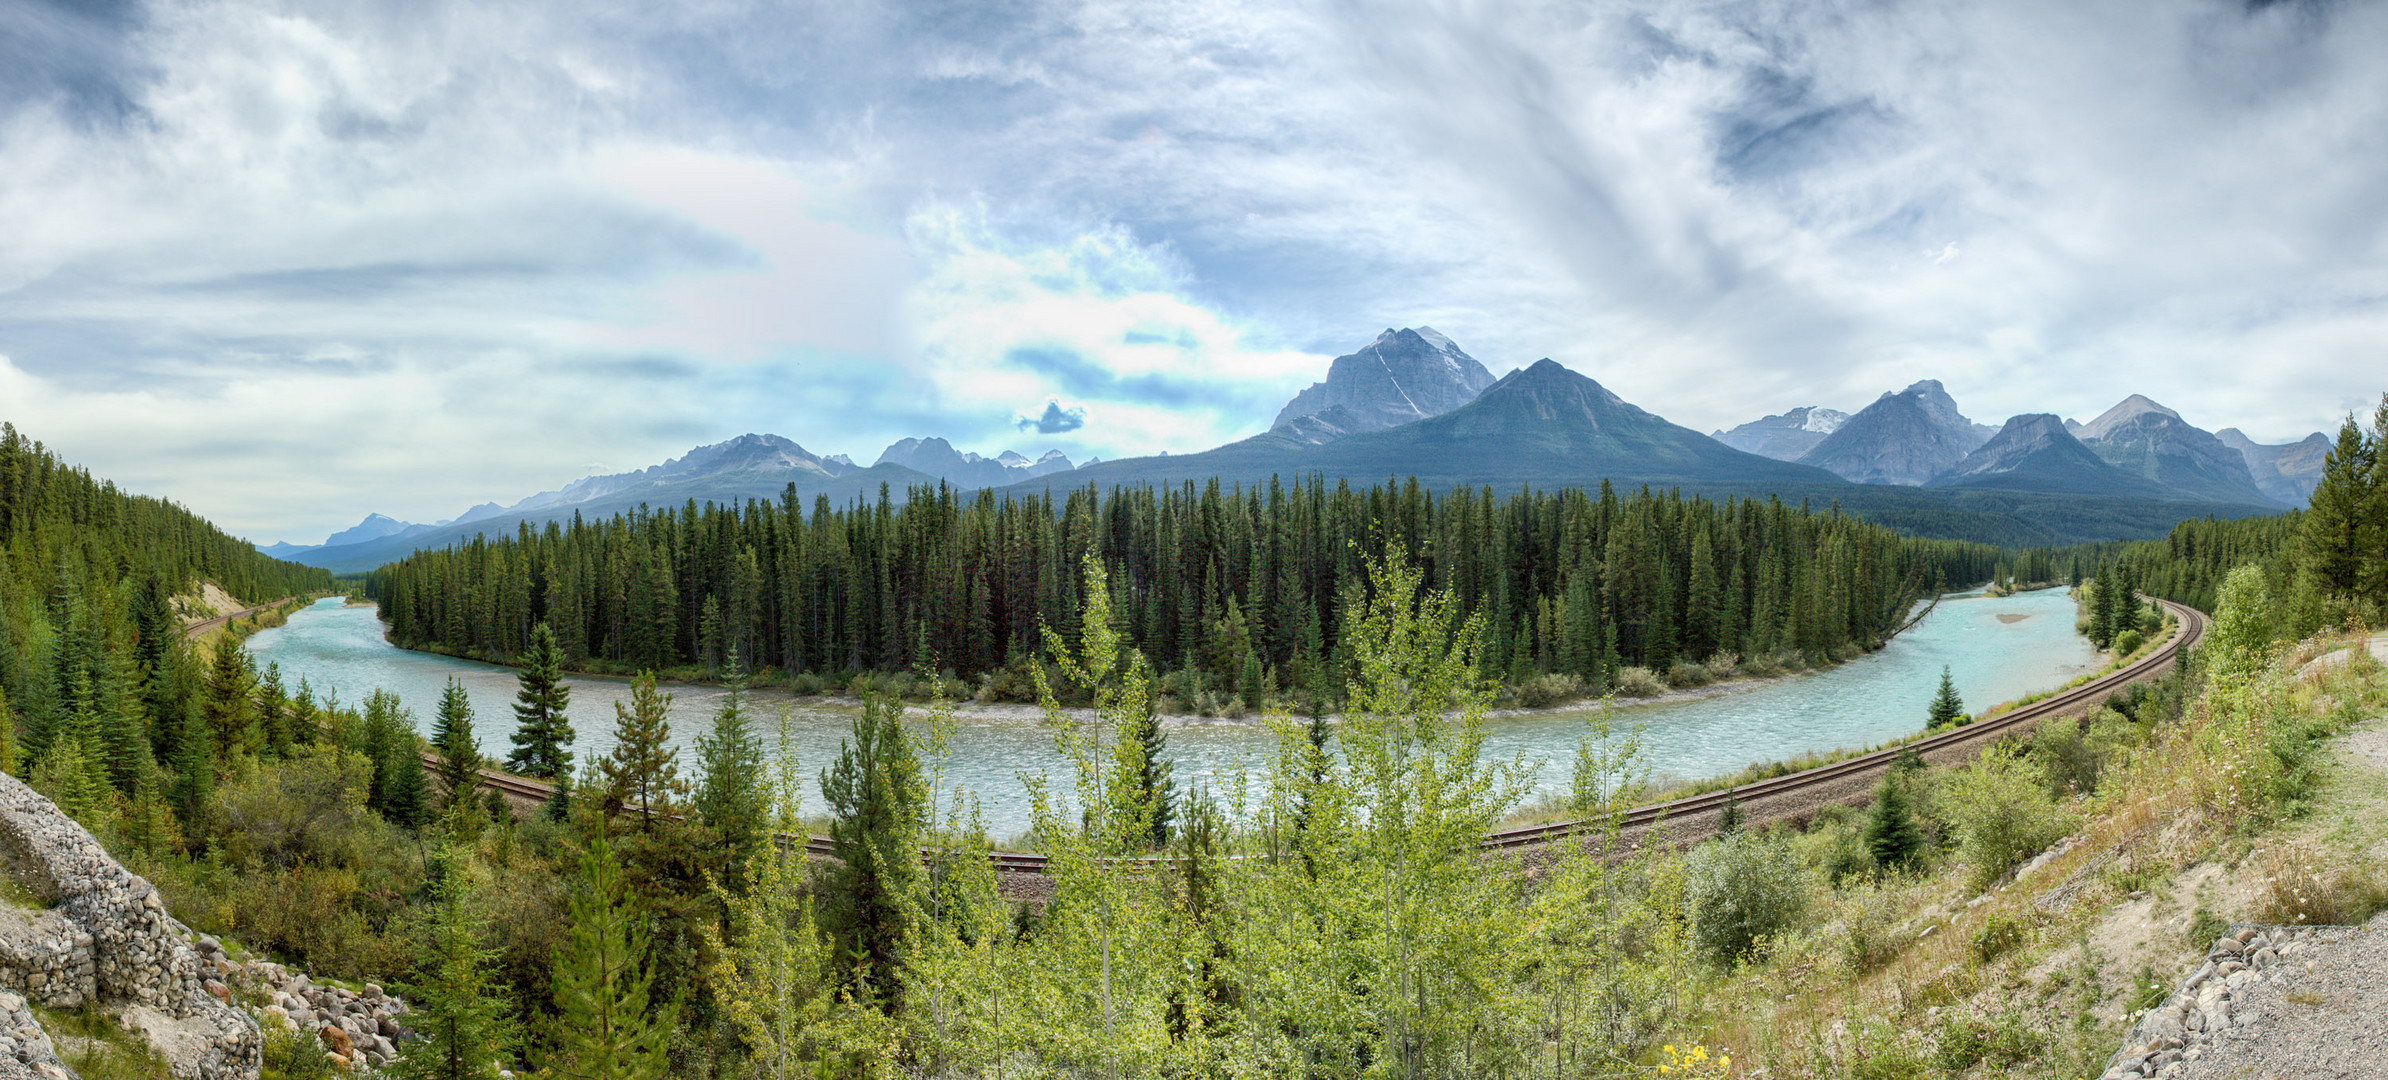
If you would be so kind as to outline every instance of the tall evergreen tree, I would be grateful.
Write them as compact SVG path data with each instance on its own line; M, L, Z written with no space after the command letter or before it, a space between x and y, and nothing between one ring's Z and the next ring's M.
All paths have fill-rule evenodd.
M653 672L643 672L633 681L629 705L616 701L615 747L598 765L611 798L625 805L638 807L642 831L652 832L658 816L668 814L675 798L685 787L678 777L677 751L669 746L670 732L668 713L671 697L660 693Z
M236 642L227 640L217 643L211 662L202 712L215 758L226 761L238 756L254 754L264 745L256 709L254 669L244 649Z
M440 857L445 869L436 882L424 946L415 966L419 978L408 988L411 1008L407 1024L421 1039L410 1043L388 1072L399 1080L498 1080L513 1041L513 1029L495 970L499 953L482 943L483 922L475 911L473 891L463 852L451 850Z
M450 677L446 684L435 717L432 743L439 760L435 770L435 794L443 811L452 811L459 800L476 798L480 779L481 756L473 728L474 713L466 691L460 681Z
M1167 756L1167 740L1153 702L1147 701L1143 706L1141 719L1133 728L1122 732L1121 750L1123 771L1132 778L1134 790L1125 805L1127 810L1140 818L1148 846L1156 850L1167 847L1171 839L1176 796L1172 774L1173 767ZM1141 667L1145 660L1138 654L1130 662Z
M545 621L534 626L518 675L519 688L514 709L519 724L512 738L514 749L507 759L507 769L525 776L549 780L568 780L573 754L567 749L575 739L567 713L571 688L562 679L563 657L554 634Z
M1951 669L1945 664L1938 690L1929 708L1929 728L1939 728L1963 722L1966 716L1963 702L1954 684Z
M693 806L700 820L721 842L716 862L726 883L740 877L767 833L769 808L765 774L765 758L761 742L751 729L741 702L744 679L740 648L732 646L729 659L730 687L714 717L710 734L697 737L697 747L701 771Z
M357 748L374 766L367 804L395 824L412 827L424 822L428 787L413 715L394 694L377 689L366 697Z
M545 1075L576 1080L660 1080L670 1073L669 1049L680 1011L678 1001L653 1001L654 976L649 960L649 921L632 899L620 864L602 833L593 838L582 862L580 879L568 902L566 936L553 970L554 1036Z
M920 764L901 725L899 708L877 695L868 698L834 766L822 774L821 788L832 812L831 836L840 866L830 874L823 920L836 945L839 962L857 995L893 1010L899 990L903 944L917 915L917 895L924 874L918 845L928 809Z

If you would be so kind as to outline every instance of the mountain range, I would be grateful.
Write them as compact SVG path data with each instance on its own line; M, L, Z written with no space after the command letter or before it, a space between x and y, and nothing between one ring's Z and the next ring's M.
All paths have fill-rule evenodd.
M1709 435L1669 422L1548 358L1497 378L1444 334L1420 327L1385 330L1366 346L1331 362L1326 378L1294 395L1266 432L1206 451L1074 464L1056 449L1034 460L1008 450L990 458L958 450L942 437L906 438L888 446L867 469L844 455L820 456L777 434L745 434L646 469L585 478L505 507L486 503L446 522L414 525L378 514L316 546L275 545L262 551L340 572L364 571L420 549L580 516L601 518L647 506L782 499L849 501L941 482L967 490L1045 491L1058 481L1072 487L1193 482L1264 483L1272 477L1321 476L1367 483L1414 478L1430 488L1633 485L1682 488L1702 493L1829 502L1906 531L2011 544L2056 543L2152 535L2187 517L2259 514L2305 499L2328 443L2320 435L2286 446L2255 445L2234 429L2211 435L2138 394L2086 424L2029 413L1996 428L1969 420L1937 380L1923 379L1852 414L1806 405Z
M1718 440L1777 459L1815 465L1845 479L1871 484L2107 494L2206 501L2273 508L2304 505L2317 481L2330 440L2318 432L2294 444L2256 444L2234 428L2211 434L2190 424L2175 411L2134 393L2086 424L2071 419L2054 422L2044 414L2020 415L1998 430L1964 418L1939 382L1924 379L1839 422L1831 410L1805 406L1716 433ZM2005 444L1992 448L1997 436L2012 433Z

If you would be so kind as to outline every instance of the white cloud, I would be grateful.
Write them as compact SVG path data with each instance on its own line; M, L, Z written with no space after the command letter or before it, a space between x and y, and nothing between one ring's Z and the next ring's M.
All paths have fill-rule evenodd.
M1807 403L1849 408L1920 377L1940 377L1977 417L2041 410L2084 416L2143 391L2203 423L2288 439L2375 400L2388 317L2388 159L2376 152L2388 119L2388 7L2291 3L1976 4L1612 3L1314 5L1253 0L1079 0L1009 7L561 4L282 5L261 0L162 0L117 24L44 23L44 56L0 58L0 408L31 433L247 531L319 535L374 510L425 518L555 485L597 459L629 468L750 428L867 458L888 438L939 433L981 453L1047 436L1079 455L1195 450L1260 429L1289 394L1385 326L1434 324L1498 371L1550 354L1669 418L1704 429ZM1049 402L1086 411L1077 431L1021 433Z
M923 393L961 418L976 410L1000 424L1019 410L1035 416L1057 391L1086 410L1088 423L1070 441L1104 456L1197 450L1259 431L1270 416L1264 411L1324 372L1324 357L1266 344L1256 332L1187 297L1190 284L1184 265L1164 247L1141 244L1119 226L1089 229L1051 245L1021 244L1003 239L980 208L937 204L912 216L906 232L928 269L908 298L916 327L917 381Z

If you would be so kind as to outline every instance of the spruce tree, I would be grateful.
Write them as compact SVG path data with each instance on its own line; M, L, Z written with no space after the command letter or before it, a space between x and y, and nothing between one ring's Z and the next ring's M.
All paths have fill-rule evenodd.
M1924 835L1914 816L1910 796L1903 782L1894 776L1885 778L1877 787L1872 807L1864 830L1864 841L1877 866L1886 870L1909 870L1920 865L1924 852Z
M499 953L481 944L482 921L473 908L474 897L462 851L443 852L423 951L417 958L418 981L407 987L410 1009L408 1028L419 1036L387 1072L401 1080L497 1080L513 1039L509 1011L494 970Z
M680 1011L678 1003L652 1001L654 974L649 964L649 919L634 904L620 864L601 832L583 857L580 879L568 902L566 939L556 959L552 980L556 1016L551 1051L545 1075L580 1080L659 1080L669 1074L668 1051Z
M573 755L568 749L575 737L566 713L571 689L562 679L563 656L549 624L542 622L533 627L530 644L522 660L515 712L519 723L511 741L515 748L507 760L507 769L525 776L561 782L568 779Z
M1944 665L1943 676L1929 710L1929 728L1938 728L1964 722L1966 718L1963 702L1954 684L1950 666Z
M228 761L237 756L254 754L263 744L256 708L254 670L245 652L238 643L227 640L216 645L201 706L213 753L218 761Z
M639 808L642 831L652 833L656 815L669 813L675 795L685 787L678 778L677 752L668 745L670 734L668 713L671 697L660 693L653 672L641 672L633 682L629 706L616 702L615 745L611 753L598 764L611 798Z
M1123 732L1123 756L1135 788L1132 800L1122 811L1143 816L1141 823L1147 846L1157 850L1168 846L1171 839L1176 798L1173 779L1173 767L1167 756L1167 740L1152 702L1146 701L1141 718L1134 728ZM1139 656L1132 662L1141 665L1143 659Z
M742 706L744 673L740 650L733 645L729 659L729 689L714 716L711 733L696 739L701 771L693 806L701 822L711 829L721 844L715 860L728 880L739 877L767 832L769 810L763 747L750 726Z
M2377 492L2373 488L2375 457L2382 452L2377 440L2367 439L2351 414L2343 423L2336 442L2326 456L2321 475L2304 514L2297 542L2297 569L2318 592L2327 595L2351 595L2358 589L2368 559L2377 558L2381 524L2376 517Z
M901 951L916 910L916 897L924 874L918 841L925 825L926 797L920 766L894 706L877 695L868 697L834 766L822 774L821 787L832 813L831 834L839 867L830 874L823 918L856 995L893 1010L898 992Z
M1744 815L1739 799L1729 793L1727 799L1720 809L1716 831L1720 836L1733 834L1741 829Z
M424 822L428 787L413 716L396 695L377 689L366 697L362 722L357 732L358 748L373 765L373 773L367 804L393 823L411 828Z
M473 711L466 690L458 680L449 678L436 712L432 742L439 759L435 769L436 795L443 810L452 810L460 799L474 797L480 778L481 757L473 729Z

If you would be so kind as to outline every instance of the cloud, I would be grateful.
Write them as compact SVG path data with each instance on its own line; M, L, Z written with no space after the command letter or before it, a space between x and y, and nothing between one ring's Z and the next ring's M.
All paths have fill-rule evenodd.
M2284 441L2375 400L2388 317L2387 185L2388 7L2358 5L2135 2L1820 6L1802 1L1334 5L1254 0L1036 0L963 12L935 5L288 4L232 0L76 5L37 0L0 11L0 410L89 466L268 538L319 536L375 510L423 520L572 480L590 459L634 466L751 429L862 457L899 435L939 434L984 453L1021 434L1017 402L1069 402L1100 422L1052 432L1074 456L1198 450L1260 429L1289 395L1384 326L1436 325L1498 371L1550 354L1669 418L1707 430L1803 403L1849 408L1920 377L1941 377L1972 415L2093 414L2132 391L2151 394L2201 423Z
M1042 434L1058 434L1075 431L1086 425L1086 409L1082 406L1065 407L1056 399L1048 399L1041 414L1033 416L1023 413L1015 417L1014 426L1024 431L1032 429Z

